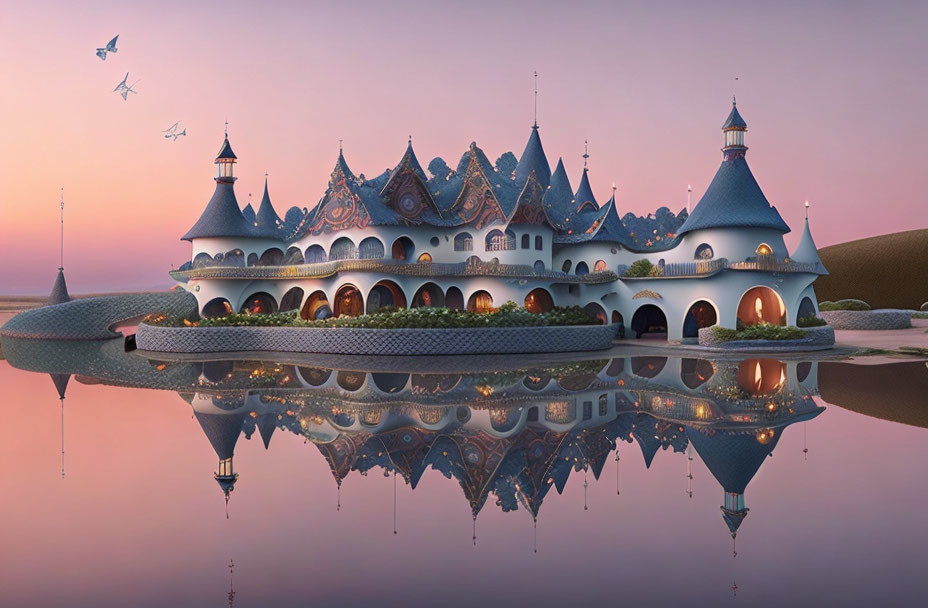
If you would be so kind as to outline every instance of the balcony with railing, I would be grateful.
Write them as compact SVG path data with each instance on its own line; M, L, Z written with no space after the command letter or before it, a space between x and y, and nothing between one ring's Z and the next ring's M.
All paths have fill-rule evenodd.
M627 267L619 268L622 280L651 280L707 277L715 274L728 267L728 260L724 258L713 260L705 260L690 262L662 264L654 266L656 274L645 277L632 277L623 275L627 271Z
M743 261L733 262L728 265L728 268L732 270L740 270L774 272L799 273L815 273L818 269L817 265L813 264L803 263L793 261L787 258L783 259L779 259L772 255L766 256L756 256L747 258Z
M615 271L594 272L580 276L549 270L535 270L532 266L507 264L491 261L487 262L475 260L458 263L408 262L385 259L349 259L316 263L276 266L247 266L233 265L192 267L186 265L169 273L177 281L185 282L191 279L222 279L243 280L266 279L314 279L330 277L340 272L370 272L394 275L428 278L433 277L478 277L482 276L532 280L543 280L558 283L599 284L613 282L619 278Z

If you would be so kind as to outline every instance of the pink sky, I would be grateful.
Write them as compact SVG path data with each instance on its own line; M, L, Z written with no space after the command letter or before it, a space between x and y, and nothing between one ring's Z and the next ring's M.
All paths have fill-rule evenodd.
M244 206L250 192L259 200L264 171L270 172L272 198L280 212L292 205L312 205L321 197L341 139L354 172L373 176L398 162L410 133L422 164L439 155L453 166L472 140L493 160L506 150L522 153L532 120L532 70L540 71L539 118L542 137L551 165L562 155L575 186L581 169L584 138L590 140L591 181L601 202L615 179L621 211L645 214L662 205L683 208L688 182L697 201L720 163L721 129L737 75L739 107L748 123L749 162L768 197L794 229L787 242L796 243L805 198L813 202L813 227L819 246L872 235L928 226L923 183L925 124L919 113L928 105L928 85L922 77L928 4L902 3L892 6L846 3L760 7L745 3L538 3L534 5L487 3L279 3L274 6L229 1L191 7L184 3L25 3L3 0L0 28L0 115L4 122L0 151L0 293L43 293L50 288L57 263L57 191L64 185L67 204L66 266L72 292L169 285L166 270L189 259L189 246L177 240L197 218L212 193L213 158L220 145L225 118L239 159L237 193ZM125 102L111 91L128 70L140 93ZM159 132L181 119L190 136L175 143L161 139ZM119 52L101 63L93 52L118 32Z

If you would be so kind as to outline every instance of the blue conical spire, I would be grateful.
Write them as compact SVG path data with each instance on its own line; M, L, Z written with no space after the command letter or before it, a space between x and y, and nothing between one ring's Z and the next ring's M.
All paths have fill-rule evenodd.
M520 188L524 186L533 170L539 182L543 188L547 188L551 180L551 171L538 132L537 124L532 127L530 136L522 155L519 160L514 175L514 180Z
M256 235L264 237L273 238L279 236L279 228L282 222L274 209L269 197L267 175L265 175L265 183L263 196L256 217Z

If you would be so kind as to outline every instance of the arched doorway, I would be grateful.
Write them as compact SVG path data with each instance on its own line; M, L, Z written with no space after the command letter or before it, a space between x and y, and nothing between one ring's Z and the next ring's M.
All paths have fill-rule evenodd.
M587 263L583 261L576 264L575 273L578 276L582 276L589 273L589 269Z
M773 289L763 286L758 286L750 289L742 296L738 306L737 317L739 322L746 326L762 323L767 323L775 325L786 325L786 308L781 298Z
M624 319L620 312L616 311L613 311L611 317L611 323L614 325L618 325L616 335L621 338L624 338L625 334Z
M220 297L211 300L202 308L201 316L205 318L218 318L223 317L233 312L232 306L228 300Z
M393 260L408 261L412 260L415 249L413 242L410 238L404 236L397 239L393 242L391 249L391 256Z
M460 289L452 285L447 291L445 298L445 306L450 309L459 310L464 310L464 302L463 295Z
M778 392L786 382L786 363L773 359L749 359L741 362L738 366L737 380L740 387L752 397L766 396Z
M473 293L468 299L467 310L471 312L484 313L488 313L493 311L493 300L491 295L486 291L480 290Z
M307 299L301 310L300 317L305 320L320 320L328 318L333 315L330 305L324 292L320 291L314 291Z
M250 314L269 314L278 312L278 306L276 300L269 294L265 292L257 292L246 298L239 312Z
M340 287L336 292L334 306L334 313L336 317L344 315L354 317L362 315L364 310L363 297L361 293L354 285L347 284Z
M333 261L339 260L358 259L358 251L352 240L346 237L340 237L333 242L330 249L329 259Z
M797 318L805 318L812 317L816 316L816 312L815 307L811 298L807 296L801 300L798 310Z
M705 300L701 300L694 303L685 315L683 326L683 338L698 338L698 330L704 328L717 324L717 316L714 306Z
M279 248L272 248L267 250L261 255L256 264L258 266L278 266L283 264L284 254Z
M715 369L712 363L705 359L700 359L684 358L681 362L681 379L685 386L694 390L709 380L715 374Z
M293 287L285 293L281 300L280 307L280 312L299 310L303 299L304 293L303 289L297 287Z
M667 321L664 313L658 306L651 304L645 304L635 311L631 324L631 328L639 339L646 336L666 338L667 328Z
M367 313L373 313L383 308L388 307L397 309L406 308L407 304L405 296L401 288L394 281L384 280L375 284L372 288L368 296L367 303Z
M551 295L545 288L537 288L528 293L524 301L525 307L529 312L537 314L550 311L554 306L553 300Z
M434 283L426 283L417 290L412 300L411 307L441 307L445 306L445 299L444 294L439 286Z
M596 319L603 325L608 324L608 320L609 318L604 308L599 303L591 302L584 306L583 309L587 314Z

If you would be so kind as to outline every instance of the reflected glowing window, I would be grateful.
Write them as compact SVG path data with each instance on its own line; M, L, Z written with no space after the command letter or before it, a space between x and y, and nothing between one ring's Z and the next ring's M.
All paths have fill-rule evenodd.
M767 256L773 253L772 249L769 245L765 243L761 243L756 250L756 254L760 256Z

